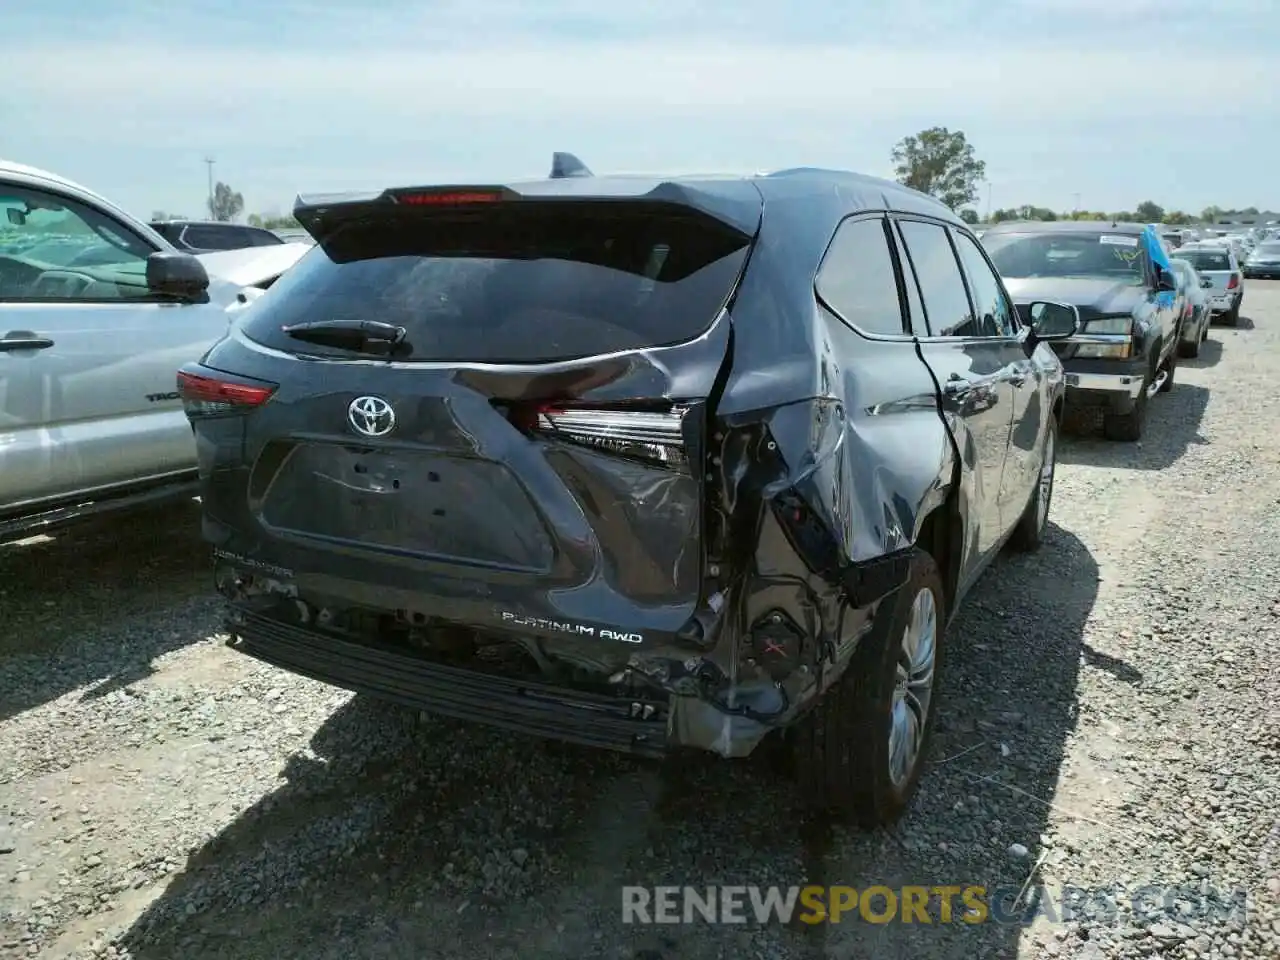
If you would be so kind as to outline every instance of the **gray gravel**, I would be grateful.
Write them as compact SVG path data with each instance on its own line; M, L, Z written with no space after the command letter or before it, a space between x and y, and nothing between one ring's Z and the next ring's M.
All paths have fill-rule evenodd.
M1251 281L1241 329L1215 327L1199 361L1182 361L1174 391L1155 400L1147 438L1137 448L1077 435L1064 441L1048 546L1036 556L1003 558L985 577L951 633L945 713L918 803L894 834L864 835L807 821L764 760L735 764L698 760L664 767L409 715L258 664L223 648L203 550L186 507L0 552L0 957L604 957L613 958L858 956L930 958L1280 957L1280 483L1280 286ZM1031 924L832 925L627 927L620 922L620 883L979 884L1018 891L1031 874L1041 916Z

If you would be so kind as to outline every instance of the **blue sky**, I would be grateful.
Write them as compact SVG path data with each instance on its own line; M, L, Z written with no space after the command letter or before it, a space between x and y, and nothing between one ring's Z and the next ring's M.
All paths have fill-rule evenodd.
M479 182L545 175L553 149L574 151L598 172L748 171L798 165L832 166L890 177L889 151L899 138L935 124L964 130L986 165L994 207L1033 203L1059 208L1128 209L1145 199L1195 212L1209 204L1280 208L1280 0L864 0L860 3L702 0L691 6L599 0L270 0L43 0L6 9L0 68L0 157L61 172L145 217L155 208L199 216L206 191L205 155L216 158L215 175L243 193L248 211L287 211L296 193L436 182Z

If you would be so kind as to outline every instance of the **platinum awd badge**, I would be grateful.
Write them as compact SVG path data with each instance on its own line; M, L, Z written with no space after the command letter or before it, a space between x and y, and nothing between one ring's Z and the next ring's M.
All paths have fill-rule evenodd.
M504 624L514 627L524 627L544 631L562 633L575 636L596 637L602 640L640 644L645 640L642 634L622 632L603 626L525 616L507 611L500 611L500 617Z

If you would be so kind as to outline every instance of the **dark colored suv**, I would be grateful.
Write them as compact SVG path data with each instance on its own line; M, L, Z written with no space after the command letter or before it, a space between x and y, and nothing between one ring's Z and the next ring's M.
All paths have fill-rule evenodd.
M265 228L219 221L192 221L170 220L166 221L153 221L150 225L178 248L193 253L233 250L262 246L271 246L283 244L283 239Z
M1006 541L1034 549L1045 532L1064 379L1046 339L1072 335L1079 319L1071 306L1035 304L1036 330L1023 325L998 276L965 225L937 200L889 182L847 173L801 169L746 179L678 180L597 177L561 161L548 180L489 187L427 187L298 202L294 213L318 242L200 362L182 368L177 381L198 439L205 535L215 546L217 587L229 599L232 646L286 669L414 707L519 731L653 756L684 746L742 757L773 732L789 740L811 799L872 825L896 819L913 793L932 724L945 627L968 589Z

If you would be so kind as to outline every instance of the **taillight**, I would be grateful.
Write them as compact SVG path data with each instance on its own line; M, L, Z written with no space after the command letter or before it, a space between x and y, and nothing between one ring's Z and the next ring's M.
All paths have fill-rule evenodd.
M1239 279L1236 274L1232 274L1226 286L1228 290L1236 288L1238 285Z
M687 465L688 459L684 438L684 420L689 408L676 406L664 411L576 407L550 404L539 404L528 407L513 407L508 414L512 422L523 431L595 448L605 452L675 467Z
M187 416L194 418L220 416L247 412L267 402L277 389L277 385L240 378L233 380L179 370L177 374L177 387Z

